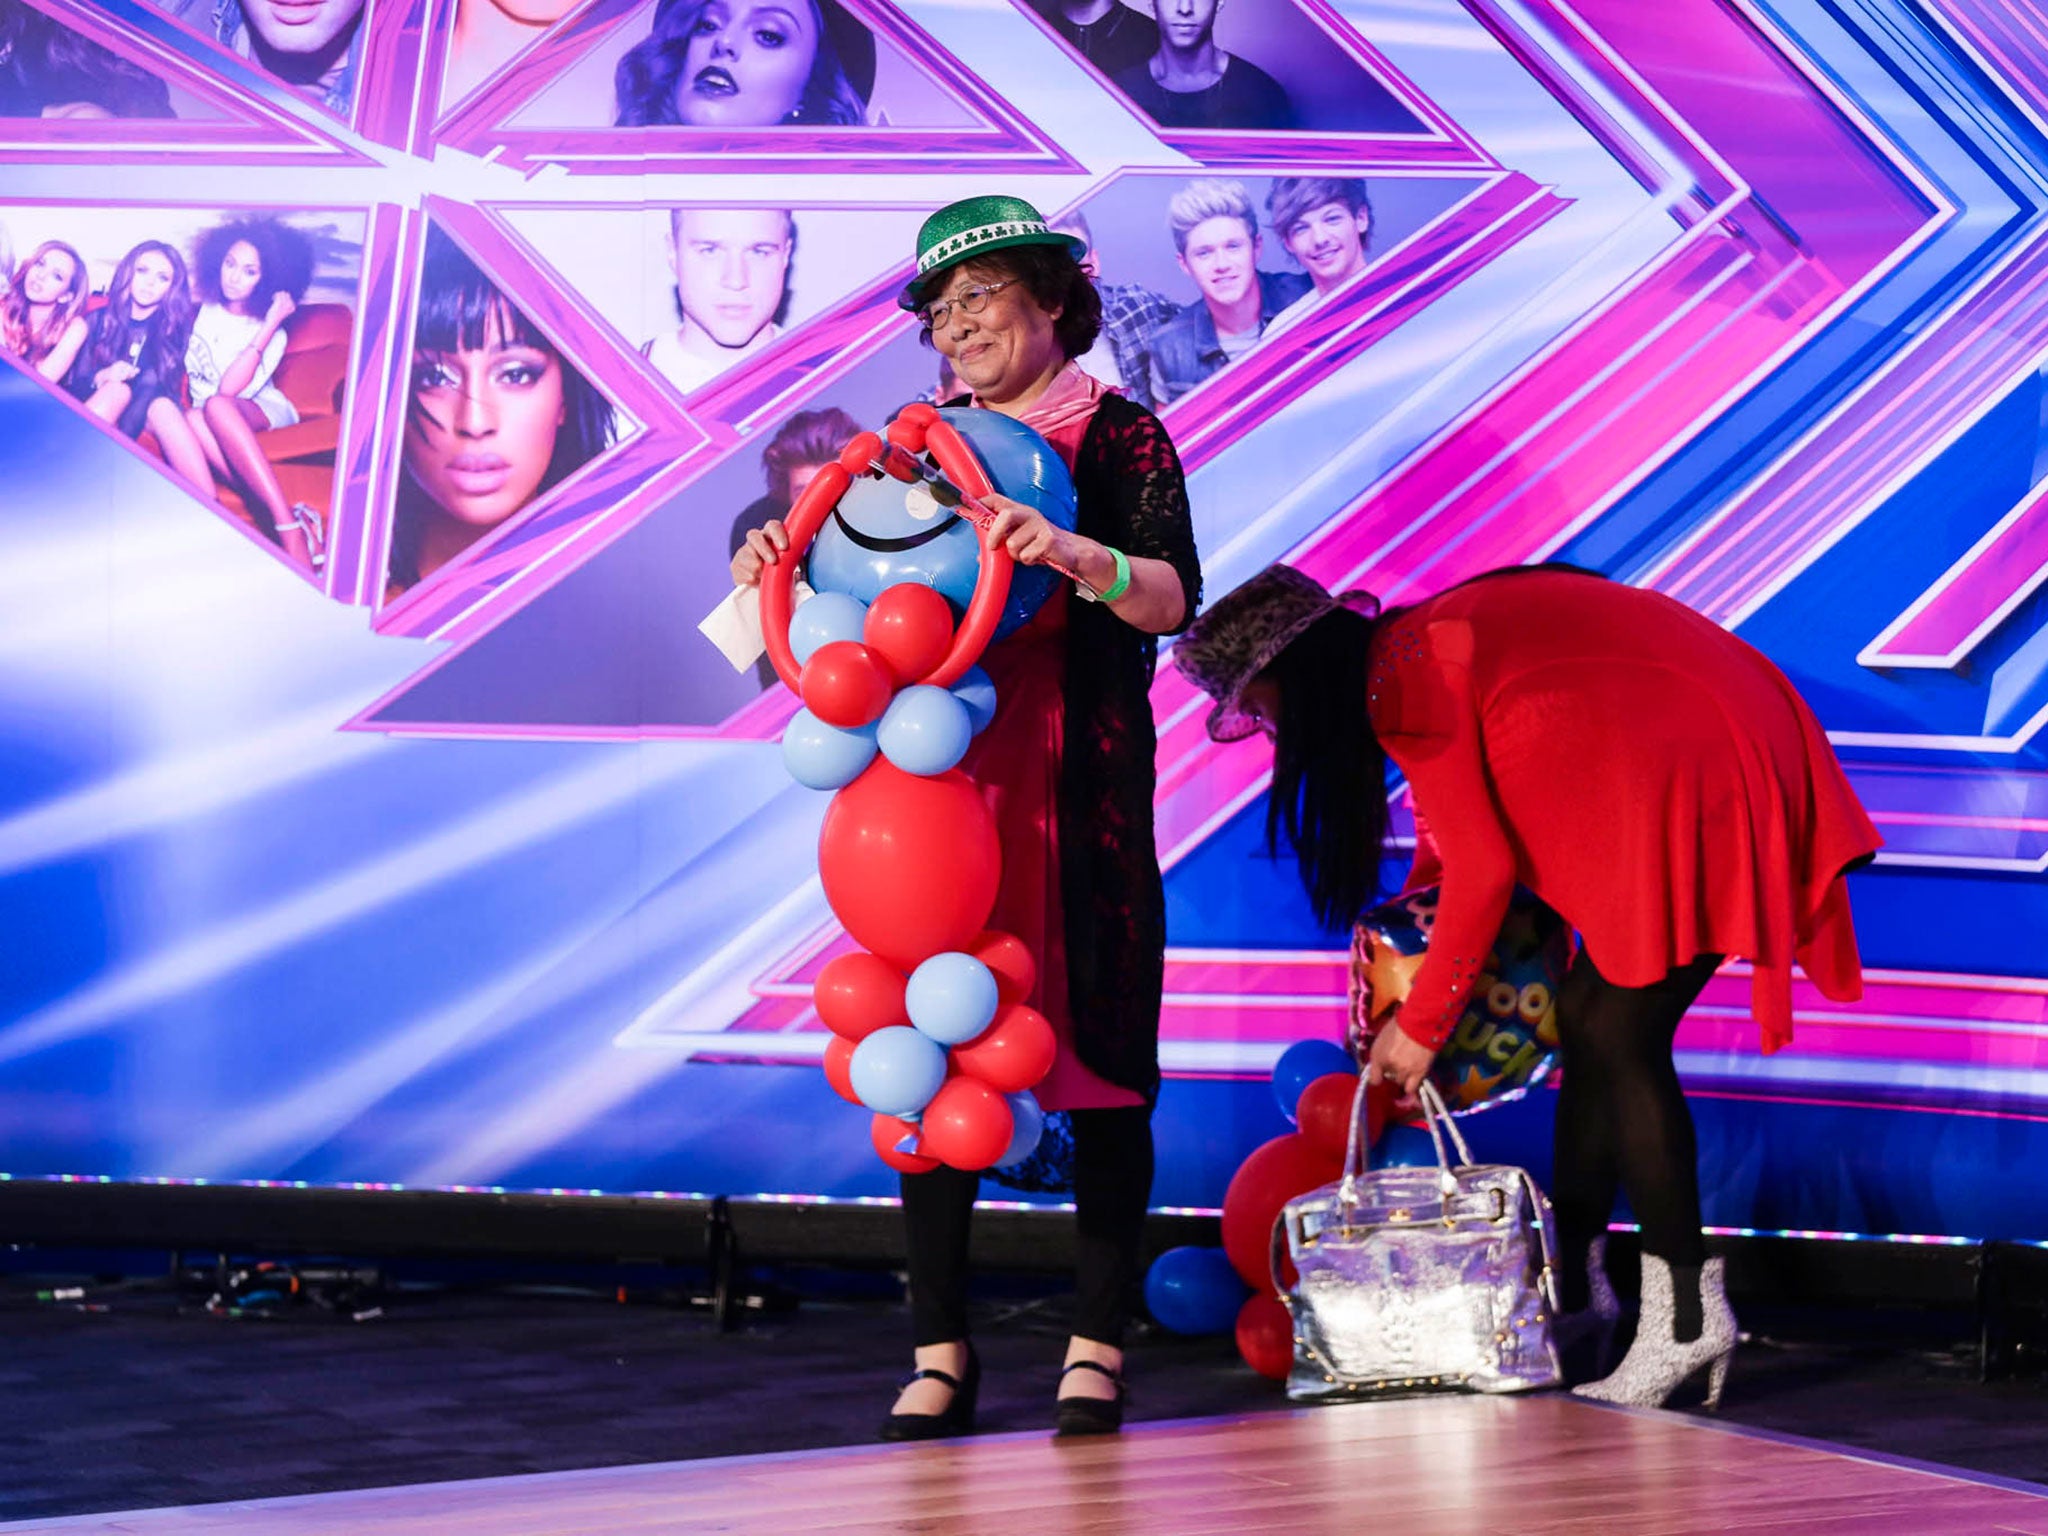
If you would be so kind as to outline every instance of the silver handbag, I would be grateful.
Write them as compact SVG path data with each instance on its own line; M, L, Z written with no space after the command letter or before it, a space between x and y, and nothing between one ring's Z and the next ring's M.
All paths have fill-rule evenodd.
M1295 1349L1287 1393L1297 1402L1392 1396L1440 1391L1515 1392L1558 1386L1561 1376L1552 1330L1557 1308L1549 1204L1525 1169L1477 1164L1433 1085L1425 1081L1420 1095L1439 1166L1361 1171L1365 1082L1360 1074L1343 1179L1288 1202L1274 1228L1271 1257L1275 1286L1293 1319ZM1299 1277L1291 1290L1282 1283L1282 1253L1291 1258Z

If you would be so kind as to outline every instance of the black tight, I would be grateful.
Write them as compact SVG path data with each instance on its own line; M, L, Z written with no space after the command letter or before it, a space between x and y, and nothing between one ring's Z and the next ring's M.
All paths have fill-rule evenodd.
M1139 1272L1140 1243L1154 1172L1150 1106L1073 1111L1077 1228L1075 1336L1121 1348L1131 1293ZM968 1248L971 1215L980 1176L944 1167L900 1178L906 1224L910 1296L915 1342L919 1346L967 1339Z
M1676 1027L1718 965L1720 956L1702 955L1648 987L1620 987L1604 979L1582 949L1561 989L1557 1007L1563 1075L1557 1106L1553 1195L1561 1248L1563 1306L1568 1312L1588 1305L1586 1258L1592 1241L1606 1231L1618 1189L1625 1191L1641 1229L1642 1250L1684 1271L1704 1264L1695 1130L1672 1058Z

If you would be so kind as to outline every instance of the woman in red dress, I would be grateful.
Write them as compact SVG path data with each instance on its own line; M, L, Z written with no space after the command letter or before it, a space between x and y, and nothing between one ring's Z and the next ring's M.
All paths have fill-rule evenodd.
M1563 1073L1557 1113L1555 1194L1567 1311L1612 1308L1595 1252L1620 1186L1640 1223L1644 1258L1643 1320L1634 1347L1613 1375L1580 1390L1606 1400L1655 1405L1703 1367L1715 1401L1736 1336L1717 1260L1705 1257L1694 1132L1671 1055L1675 1028L1725 955L1752 962L1752 1005L1767 1054L1791 1040L1790 969L1795 960L1828 998L1859 998L1862 978L1843 874L1869 860L1880 842L1807 705L1780 671L1753 648L1671 599L1562 566L1498 571L1384 616L1363 594L1334 598L1301 572L1277 564L1216 602L1175 649L1176 665L1216 700L1208 731L1225 742L1265 730L1276 742L1268 838L1291 843L1319 917L1345 927L1373 894L1387 821L1384 767L1390 757L1412 789L1419 836L1408 886L1442 885L1429 951L1395 1027L1379 1033L1368 1072L1413 1093L1454 1028L1519 882L1564 916L1583 941L1557 1003Z
M1033 620L984 654L999 702L995 717L961 764L991 804L1002 846L1003 882L989 926L1021 937L1039 962L1033 1005L1052 1022L1061 1050L1036 1094L1044 1108L1070 1111L1074 1136L1078 1298L1055 1414L1063 1435L1118 1429L1123 1409L1122 1341L1154 1168L1150 1118L1159 1083L1157 1040L1165 942L1163 889L1153 840L1154 732L1149 697L1158 635L1179 631L1198 606L1200 576L1184 482L1175 452L1157 418L1084 373L1073 360L1094 345L1102 301L1079 263L1084 243L1048 230L1035 207L1016 198L969 198L936 212L920 230L918 274L900 297L971 395L948 403L1006 413L1041 433L1074 473L1077 528L1065 531L1022 503L991 496L999 514L985 536L1022 564L1061 566L1084 583L1048 600ZM886 1439L930 1438L971 1429L980 1367L967 1337L968 1232L979 1176L945 1167L901 1178L917 1368L881 1429ZM785 528L771 521L733 557L734 581L749 585L789 547Z

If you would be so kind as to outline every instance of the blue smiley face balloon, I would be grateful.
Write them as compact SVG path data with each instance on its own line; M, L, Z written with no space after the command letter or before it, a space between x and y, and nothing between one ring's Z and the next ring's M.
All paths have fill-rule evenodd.
M972 523L938 504L925 486L863 476L850 485L812 544L808 558L809 583L820 592L842 592L870 604L886 587L909 580L935 588L950 601L958 621L973 595L979 574L980 540ZM942 413L979 456L996 491L1032 507L1062 529L1074 529L1076 495L1071 476L1051 445L1034 429L992 410L949 406ZM1045 567L1017 567L996 636L999 640L1029 621L1063 578Z

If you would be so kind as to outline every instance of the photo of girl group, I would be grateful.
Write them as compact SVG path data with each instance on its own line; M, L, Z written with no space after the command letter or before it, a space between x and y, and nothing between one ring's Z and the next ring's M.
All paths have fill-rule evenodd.
M48 208L3 209L9 243L28 253L9 268L0 298L0 351L73 399L96 421L153 454L200 499L252 529L308 575L322 568L360 267L361 217L338 213Z
M1378 79L1292 0L1019 0L1086 65L1162 129L1268 133L1289 131L1415 133L1423 128Z
M515 120L521 126L675 128L730 131L788 127L937 126L968 123L971 116L894 47L878 39L866 24L837 0L656 0L574 65Z
M395 598L456 560L610 446L618 432L613 406L497 284L437 225L427 231L404 410L403 469L394 507L385 596Z

